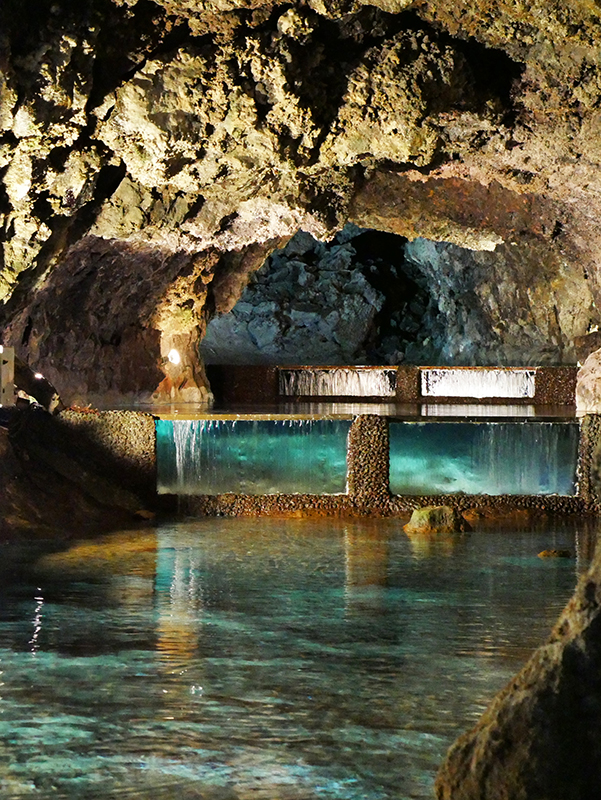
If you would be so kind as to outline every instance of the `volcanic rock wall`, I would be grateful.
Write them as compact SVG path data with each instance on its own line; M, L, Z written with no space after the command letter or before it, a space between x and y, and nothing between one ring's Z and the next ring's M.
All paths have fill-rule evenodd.
M272 0L79 0L57 4L47 0L4 0L0 8L0 219L2 250L0 285L2 339L43 372L50 372L67 400L118 397L203 400L210 396L197 349L209 319L232 308L253 271L300 229L327 241L349 221L363 228L451 244L474 251L470 258L438 245L416 246L412 260L430 276L438 306L452 307L471 281L469 297L477 301L469 325L461 309L450 316L461 323L448 333L447 361L496 358L567 363L598 346L600 175L601 161L599 47L601 12L593 4L538 1L530 3L406 0L311 0L282 3ZM516 301L494 308L498 283L515 292ZM181 353L177 364L167 358L174 349ZM433 250L425 266L424 247Z
M328 244L317 241L309 234L300 232L282 249L274 252L251 278L239 301L229 313L216 316L209 324L200 349L206 363L243 364L348 364L527 365L573 364L588 352L587 332L595 315L591 290L579 274L528 241L497 246L494 251L474 251L452 244L419 238L411 242L389 233L379 233L347 225Z

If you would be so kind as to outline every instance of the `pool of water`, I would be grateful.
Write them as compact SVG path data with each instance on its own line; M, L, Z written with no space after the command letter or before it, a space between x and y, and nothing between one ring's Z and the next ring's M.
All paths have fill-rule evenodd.
M214 495L227 492L253 495L279 493L300 493L333 494L346 492L347 444L350 421L320 419L256 420L166 420L160 419L156 421L157 449L157 485L159 493Z
M313 800L370 800L431 798L435 770L455 737L474 723L496 691L502 687L547 635L587 559L540 559L536 554L547 547L576 549L579 528L489 531L433 540L407 538L398 521L204 519L119 534L38 558L34 567L5 571L0 586L0 794L1 798L201 798L205 800Z
M465 493L471 495L551 495L574 496L577 488L576 478L580 430L578 422L540 421L514 422L404 422L390 423L390 489L396 495Z

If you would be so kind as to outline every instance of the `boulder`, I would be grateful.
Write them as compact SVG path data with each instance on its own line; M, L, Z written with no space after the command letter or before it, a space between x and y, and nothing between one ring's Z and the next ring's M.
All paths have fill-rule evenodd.
M470 530L470 526L455 508L448 506L425 506L427 507L418 508L413 511L410 522L405 525L403 529L408 534L423 534L454 533Z
M577 376L576 397L576 404L579 412L591 414L598 414L601 410L601 349L599 349L589 355L580 369Z

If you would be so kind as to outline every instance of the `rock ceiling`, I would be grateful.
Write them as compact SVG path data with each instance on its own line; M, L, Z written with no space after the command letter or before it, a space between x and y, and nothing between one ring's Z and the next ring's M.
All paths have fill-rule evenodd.
M556 337L555 362L574 360L576 350L595 350L600 288L601 136L601 10L594 2L512 1L311 0L284 3L255 0L72 0L4 0L0 8L0 218L1 229L0 317L5 343L14 343L27 360L49 373L70 397L150 393L160 382L164 396L176 390L189 400L206 397L206 381L196 353L209 318L233 307L252 272L301 228L324 241L349 223L414 239L422 237L476 251L483 281L503 282L507 263L513 277L507 286L529 309L528 323ZM499 332L511 326L515 308L501 304L489 316ZM177 370L166 362L166 354L177 345L183 356ZM480 310L490 303L491 292L478 293Z

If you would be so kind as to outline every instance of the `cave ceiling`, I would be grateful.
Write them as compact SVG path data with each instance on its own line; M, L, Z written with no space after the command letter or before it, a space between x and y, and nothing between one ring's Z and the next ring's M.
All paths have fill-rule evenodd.
M419 237L479 253L479 282L503 280L501 265L511 264L512 285L531 290L529 325L537 326L536 307L548 308L541 332L555 314L562 340L546 359L562 362L576 357L568 341L594 336L600 292L601 219L601 11L594 2L431 0L311 0L285 3L256 0L69 0L3 0L0 10L0 322L5 340L75 396L98 393L137 393L159 383L182 386L190 400L206 397L206 379L195 355L209 318L232 309L252 273L301 229L326 242L348 223L414 240ZM514 311L501 305L489 323L502 333ZM165 363L165 355L176 343L183 353L180 375ZM481 308L491 304L491 292L472 292Z

